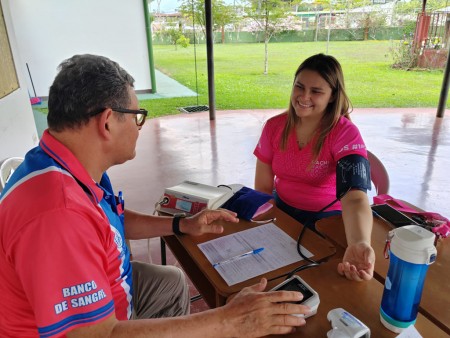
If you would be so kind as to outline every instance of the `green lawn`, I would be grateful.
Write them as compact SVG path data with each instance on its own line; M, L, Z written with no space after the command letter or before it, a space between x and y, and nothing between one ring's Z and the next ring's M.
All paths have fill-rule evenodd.
M294 73L300 63L307 57L320 52L327 53L326 41L307 43L273 43L269 45L269 75L263 75L264 57L264 44L214 44L215 91L216 110L285 108L288 104ZM331 41L328 47L328 53L336 57L343 67L347 90L354 107L437 107L443 78L443 70L405 71L391 68L392 60L388 49L396 45L398 41L369 41L337 42ZM174 46L153 45L156 68L195 91L198 89L199 97L194 97L148 100L141 101L141 106L148 109L153 117L179 113L177 108L192 105L208 105L206 50L206 45L196 45L196 56L193 45L175 50ZM195 68L195 57L197 64Z

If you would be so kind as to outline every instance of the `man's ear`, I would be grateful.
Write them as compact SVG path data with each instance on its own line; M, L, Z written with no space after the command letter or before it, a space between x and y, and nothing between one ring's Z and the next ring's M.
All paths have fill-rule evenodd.
M113 121L113 112L110 108L106 108L104 111L99 114L97 122L98 123L97 127L100 134L101 136L109 138L110 136L110 132Z

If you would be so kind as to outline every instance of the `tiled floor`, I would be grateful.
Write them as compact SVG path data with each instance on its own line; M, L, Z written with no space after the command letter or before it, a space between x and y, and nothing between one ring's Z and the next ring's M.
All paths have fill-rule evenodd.
M127 207L143 212L152 213L155 205L165 188L176 184L186 179L211 185L239 183L252 187L254 178L255 158L252 154L265 120L281 111L278 110L255 111L254 110L216 112L216 121L209 121L208 112L178 115L148 120L141 131L137 146L137 155L135 159L120 166L111 168L109 172L116 190L123 190L126 199ZM446 111L445 118L436 118L436 108L418 108L406 109L384 108L382 109L355 109L352 115L352 119L360 129L368 148L382 160L390 175L390 194L395 197L406 200L428 211L438 212L445 216L450 217L450 129L450 112ZM148 260L147 241L133 241L132 246L135 259ZM152 262L159 263L159 239L152 239L150 247ZM197 302L193 305L193 312L206 308L205 303ZM169 264L175 264L173 257L169 257Z

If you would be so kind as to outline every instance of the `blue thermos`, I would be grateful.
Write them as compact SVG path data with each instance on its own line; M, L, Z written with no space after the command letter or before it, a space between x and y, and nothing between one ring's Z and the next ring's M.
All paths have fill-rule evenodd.
M434 262L436 258L436 249L434 245L435 235L431 232L421 227L414 225L408 225L390 231L386 242L388 251L387 252L390 260L388 273L385 282L380 311L380 319L384 326L394 332L398 333L415 323L428 266Z

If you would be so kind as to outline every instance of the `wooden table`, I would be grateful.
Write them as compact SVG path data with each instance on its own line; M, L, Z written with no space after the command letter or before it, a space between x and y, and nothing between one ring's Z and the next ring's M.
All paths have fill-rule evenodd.
M279 336L282 337L326 337L326 333L332 328L327 319L327 315L329 311L335 308L342 308L352 314L370 328L371 332L371 337L377 338L390 337L396 337L398 334L392 332L383 326L379 318L379 311L383 290L383 284L375 279L363 282L357 282L348 280L341 276L337 272L336 267L340 260L334 259L315 267L302 271L297 274L303 279L314 289L318 292L320 300L317 314L307 319L305 326L298 328L296 332L287 336ZM426 338L428 337L439 338L449 336L444 331L419 312L415 326L421 335ZM276 283L271 283L268 287L273 287Z
M436 262L429 267L425 281L421 302L419 308L420 312L450 335L450 238L442 239L437 243L437 257ZM389 266L389 260L384 258L384 248L387 234L392 228L388 223L378 218L374 218L374 224L372 234L372 246L376 255L376 259L374 271L374 277L383 284L387 274ZM347 245L343 221L341 216L333 216L316 222L316 228L338 247L345 248Z
M259 281L262 276L255 277L244 282L229 286L226 283L204 255L198 247L198 244L220 237L258 226L258 224L241 220L238 224L223 222L224 230L223 234L217 235L209 234L196 237L190 236L170 236L162 237L182 267L204 299L210 307L216 307L224 304L228 296L240 291L244 287L255 284ZM334 255L336 251L335 247L328 241L307 228L302 241L302 245L315 255L311 258L317 261L323 261ZM274 223L289 235L296 240L303 226L292 218L274 206L269 212L264 215L265 219L276 217ZM299 261L289 265L267 273L264 277L271 279L287 273L291 271L298 266L308 263L304 261L300 262L300 256Z

